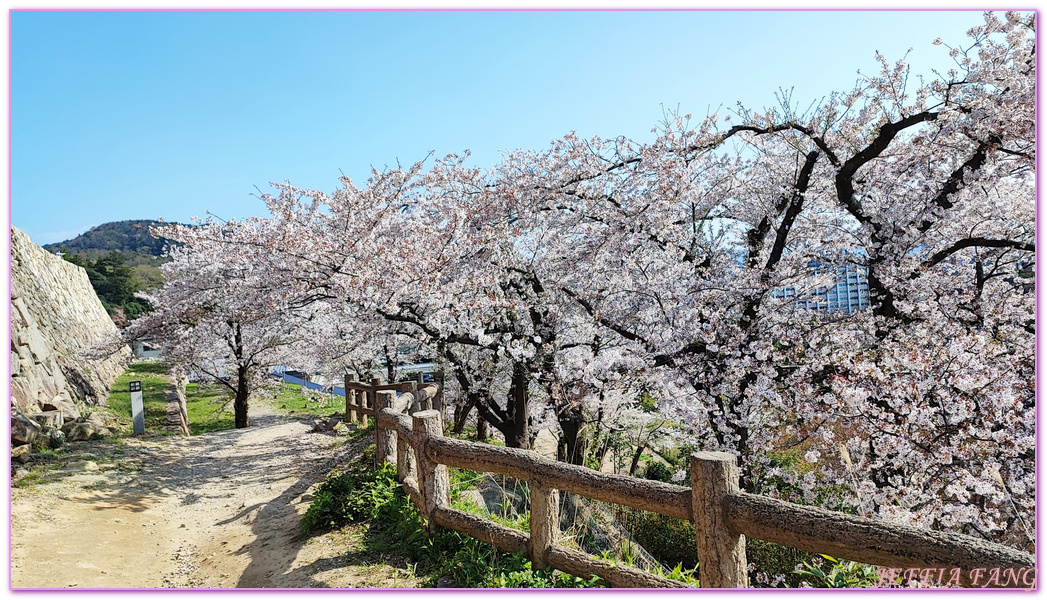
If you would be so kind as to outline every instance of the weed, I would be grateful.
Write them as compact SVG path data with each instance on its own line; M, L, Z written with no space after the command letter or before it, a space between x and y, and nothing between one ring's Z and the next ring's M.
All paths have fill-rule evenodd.
M30 472L13 483L13 487L18 488L28 488L44 482L44 477L42 472L38 471L30 471Z
M828 563L829 570L825 571L822 566L813 564L817 561L803 562L801 567L796 569L797 574L808 576L815 587L834 588L861 588L874 587L878 579L876 566L850 561L844 561L822 554L821 558Z
M430 534L424 529L419 513L395 478L395 466L384 464L374 471L370 467L374 446L364 452L359 461L345 470L332 471L317 489L301 523L302 534L345 525L365 523L368 527L364 543L366 552L385 558L394 555L406 559L408 572L423 575L430 586L435 586L441 578L451 578L456 587L597 587L596 579L589 581L549 569L533 570L529 561L522 555L508 553L466 535L451 530ZM462 470L452 476L460 483L478 479L479 474ZM505 520L508 524L525 528L528 515L524 514Z

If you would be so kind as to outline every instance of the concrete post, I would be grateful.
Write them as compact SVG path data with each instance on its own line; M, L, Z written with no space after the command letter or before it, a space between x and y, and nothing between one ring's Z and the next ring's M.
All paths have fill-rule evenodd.
M411 445L410 440L404 437L397 435L396 442L396 452L397 480L402 482L407 478L411 478L418 479L414 455L414 451Z
M136 436L145 434L145 423L143 395L141 381L130 381L130 394L133 424L133 432Z
M419 397L419 387L417 382L407 382L408 384L404 393L411 393L413 400L408 410L408 414L413 414L422 410Z
M448 505L450 492L448 475L446 466L432 461L426 451L429 440L443 436L441 415L436 411L429 410L413 414L412 432L414 439L415 458L417 465L419 488L423 497L424 507L423 516L426 521L426 529L431 533L437 532L438 527L431 518L436 507Z
M396 449L398 436L396 430L382 427L378 415L383 409L392 407L395 396L395 391L376 391L375 415L376 453L377 460L380 464L384 462L391 464L397 464L397 453Z
M350 407L355 403L356 391L350 388L350 384L355 382L356 376L348 373L345 377L345 384L346 416L346 421L349 423L357 423L357 418L356 411Z
M747 588L747 567L744 536L733 531L727 524L724 506L726 496L739 493L739 472L735 455L723 452L696 452L690 457L693 520L695 524L700 586L704 588Z

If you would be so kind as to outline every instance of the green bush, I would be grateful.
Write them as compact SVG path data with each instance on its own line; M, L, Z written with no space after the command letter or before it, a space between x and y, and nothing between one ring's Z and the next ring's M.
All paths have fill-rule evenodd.
M812 583L809 579L795 571L798 565L806 561L812 560L816 555L797 549L757 539L747 538L746 543L747 562L755 567L749 573L751 587L778 587L782 586L792 588L801 587L803 582Z
M829 564L829 570L825 571L822 567L827 565L815 565L813 559L810 563L805 561L800 568L796 569L797 574L807 576L814 587L837 588L863 588L874 587L878 582L878 574L875 566L849 561L842 561L824 554L819 557Z
M472 537L455 532L446 532L436 536L445 538L444 545L456 548L455 552L447 558L436 561L434 570L429 579L431 584L435 584L440 578L451 577L454 587L489 588L583 588L602 587L597 576L587 580L549 568L534 571L530 561L522 554L505 552Z
M619 519L636 541L663 565L681 565L686 569L693 569L697 564L697 554L695 542L695 528L692 522L646 511L624 508L618 511Z
M337 528L351 523L369 520L386 520L395 519L409 501L405 498L395 477L395 466L384 463L377 469L357 469L349 471L335 470L329 473L314 494L313 500L303 517L300 526L303 533L310 533L324 529Z
M668 483L672 483L673 469L664 463L652 461L648 463L644 473L644 479L658 481Z
M618 519L638 543L663 565L678 565L677 569L688 570L696 568L698 562L695 541L695 528L692 522L646 511L624 508L618 511ZM756 539L746 539L747 562L755 567L749 573L751 587L767 587L774 584L776 580L788 587L798 587L805 581L812 583L809 579L795 572L796 567L805 561L811 560L815 555L796 549Z
M311 503L301 521L301 530L304 534L354 523L367 524L369 550L381 553L393 552L420 566L418 573L426 575L428 585L433 586L443 577L450 577L456 587L600 587L595 579L588 581L549 569L533 570L529 561L521 555L505 552L469 536L452 531L444 531L430 535L423 527L419 513L395 478L395 466L383 464L376 470L369 468L373 453L365 453L357 463L345 471L333 470L318 487ZM458 482L475 479L477 474L462 470Z

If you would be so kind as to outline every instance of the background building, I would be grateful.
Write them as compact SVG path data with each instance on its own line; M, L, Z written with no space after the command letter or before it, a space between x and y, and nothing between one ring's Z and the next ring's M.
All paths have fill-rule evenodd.
M867 268L854 265L835 266L824 263L812 262L810 266L812 270L812 278L832 273L835 281L829 285L817 286L809 290L798 290L793 286L773 291L772 297L782 299L794 299L796 307L826 312L841 311L849 313L870 307L870 296L867 276L868 272Z

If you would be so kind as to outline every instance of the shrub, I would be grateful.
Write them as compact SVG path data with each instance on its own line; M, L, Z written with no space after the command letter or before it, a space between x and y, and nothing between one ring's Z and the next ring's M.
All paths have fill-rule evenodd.
M384 463L377 469L357 469L346 471L335 470L329 473L314 495L313 500L303 517L300 526L303 533L309 533L320 530L340 527L351 523L375 519L395 519L406 501L395 479L395 467Z
M441 577L450 577L457 587L519 587L523 588L556 587L601 587L595 578L589 581L550 569L533 570L529 561L522 555L505 552L469 536L452 531L443 531L430 536L422 526L420 515L395 478L395 466L384 464L375 470L370 468L370 457L366 452L358 462L345 471L333 470L318 487L311 503L301 521L302 534L356 523L366 523L369 528L369 543L372 550L397 553L418 564L427 577L427 583L433 587ZM477 474L463 470L459 475L459 483L476 478Z
M653 461L648 463L644 473L644 479L659 481L661 482L672 483L673 468L663 463Z
M863 588L874 587L878 580L877 567L870 565L849 561L842 561L824 554L819 556L831 567L826 571L822 568L825 564L819 565L813 564L817 561L803 562L801 568L796 569L796 573L807 576L814 587L837 588Z
M695 542L695 528L691 522L651 512L624 508L618 511L619 519L636 541L663 565L680 565L687 569L694 568L697 563L697 552Z
M798 565L806 561L812 560L816 555L797 549L757 539L746 538L746 551L748 564L753 567L749 572L751 587L786 587L793 588L800 587L805 581L810 582L807 578L795 571Z

